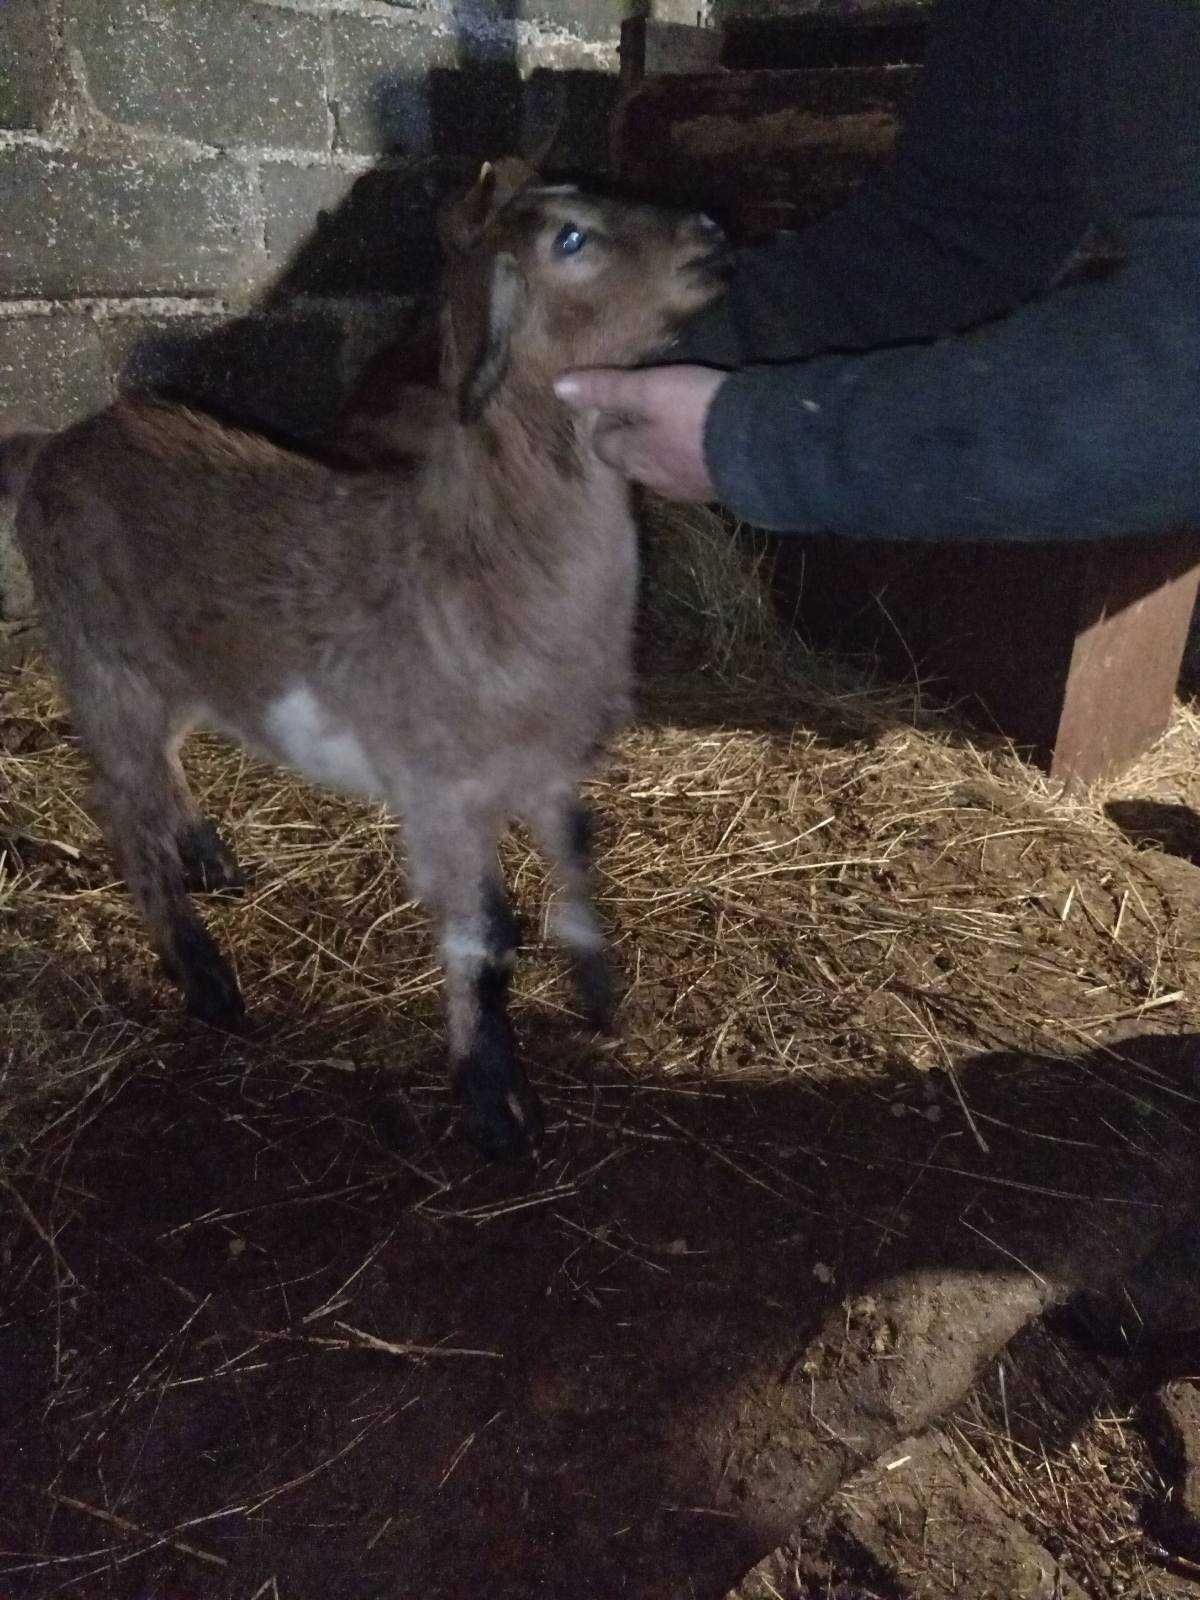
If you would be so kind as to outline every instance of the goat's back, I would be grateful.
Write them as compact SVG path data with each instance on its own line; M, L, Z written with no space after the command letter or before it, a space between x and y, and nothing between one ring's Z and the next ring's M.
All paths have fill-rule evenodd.
M181 715L192 707L245 741L287 760L264 736L265 712L304 685L336 720L362 727L366 739L411 750L428 768L468 770L503 746L554 749L575 763L622 718L627 700L635 551L626 491L611 474L561 484L531 446L527 473L519 452L514 480L496 472L489 446L454 428L446 460L436 450L411 472L340 471L182 408L128 400L52 439L37 460L17 522L53 651L77 690L82 671L104 656L131 664Z
M320 651L322 637L344 609L347 589L368 582L355 558L354 533L391 510L401 511L412 489L403 479L338 473L323 464L184 408L143 401L124 401L60 434L44 447L34 467L18 512L17 529L53 648L75 654L82 634L92 655L119 652L171 695L210 700L265 693Z
M180 407L141 401L123 401L61 433L45 447L30 477L20 516L21 537L31 563L42 568L61 561L79 573L101 568L155 596L201 585L213 598L262 586L315 535L331 499L332 475L320 464L279 448L263 437L223 426L213 419Z

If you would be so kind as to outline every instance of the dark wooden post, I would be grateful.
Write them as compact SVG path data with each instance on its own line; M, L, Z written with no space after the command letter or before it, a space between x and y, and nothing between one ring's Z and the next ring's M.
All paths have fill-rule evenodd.
M1146 750L1162 733L1170 716L1200 581L1200 533L1191 531L1126 543L1111 554L1103 545L1092 546L1080 578L1079 623L1063 688L1062 707L1048 763L1052 776L1085 782L1115 773Z
M891 670L952 693L972 720L1009 737L1059 780L1083 784L1111 775L1150 746L1169 720L1200 576L1200 532L1180 532L1161 537L1065 544L908 544L806 537L778 539L778 578L782 605L814 646L877 651Z

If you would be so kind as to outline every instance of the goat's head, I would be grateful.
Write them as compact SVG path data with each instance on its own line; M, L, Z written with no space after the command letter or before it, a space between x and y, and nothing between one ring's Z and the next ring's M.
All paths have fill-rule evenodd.
M683 321L716 298L724 289L719 264L724 238L718 226L702 215L588 196L572 185L545 185L528 165L514 158L487 165L471 190L441 213L439 231L446 254L447 379L456 387L462 419L477 420L515 363L545 385L568 366L632 365L664 346Z

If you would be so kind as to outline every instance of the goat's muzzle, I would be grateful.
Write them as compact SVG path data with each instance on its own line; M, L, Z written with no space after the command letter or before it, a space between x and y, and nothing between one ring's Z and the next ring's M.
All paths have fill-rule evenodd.
M722 226L706 213L695 213L685 218L681 226L684 236L695 243L696 253L688 263L688 270L696 275L704 287L709 287L716 291L724 286L732 259L732 251Z

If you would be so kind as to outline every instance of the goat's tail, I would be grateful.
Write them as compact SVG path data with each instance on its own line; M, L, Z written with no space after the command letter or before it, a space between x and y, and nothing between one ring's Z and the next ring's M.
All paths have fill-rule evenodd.
M0 436L0 497L19 498L22 493L37 456L50 434L46 432L19 432Z

